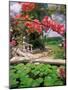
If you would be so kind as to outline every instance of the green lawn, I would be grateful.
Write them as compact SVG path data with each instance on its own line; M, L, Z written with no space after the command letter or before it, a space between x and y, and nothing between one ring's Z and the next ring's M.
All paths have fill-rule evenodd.
M59 46L59 45L62 41L62 39L60 38L49 38L45 39L45 45L49 47L51 50L52 48L52 52L49 54L52 56L56 59L64 59L65 58L65 54L63 53L65 53L65 49L64 48Z

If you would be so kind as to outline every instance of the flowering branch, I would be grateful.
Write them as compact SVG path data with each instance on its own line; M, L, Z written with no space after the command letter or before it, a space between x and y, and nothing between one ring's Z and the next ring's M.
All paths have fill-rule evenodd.
M27 19L29 18L25 19L27 18L22 19L18 19L20 18L14 20L18 21L22 21L26 23L24 24L28 27L26 24L28 21L29 23L27 24L34 23L32 24L37 24L40 28L41 30L42 28L46 29L47 32L49 29L50 28L54 31L60 34L61 35L63 35L65 31L64 28L65 30L64 25L58 23L52 20L51 19L50 17L46 16L45 16L43 20L41 21L43 22L39 22L39 20L35 19L36 20ZM37 28L36 27L36 29L37 29Z

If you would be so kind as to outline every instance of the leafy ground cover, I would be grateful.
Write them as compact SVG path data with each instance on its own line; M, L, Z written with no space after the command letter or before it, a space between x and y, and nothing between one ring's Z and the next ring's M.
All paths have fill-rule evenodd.
M10 65L10 77L9 75L10 79L10 88L23 88L27 87L25 88L34 87L39 87L54 86L58 86L65 85L65 78L64 77L60 77L62 76L63 76L63 74L65 74L62 69L61 72L61 76L59 76L57 72L57 70L59 67L59 66L47 64L31 64L29 63L25 64L22 63L18 64Z

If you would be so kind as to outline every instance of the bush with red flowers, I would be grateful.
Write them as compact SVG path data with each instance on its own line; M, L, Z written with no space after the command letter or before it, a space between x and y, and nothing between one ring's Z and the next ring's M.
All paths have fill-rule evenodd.
M20 3L18 4L20 4L22 9L21 13L16 15L14 19L15 21L15 25L12 26L14 30L20 31L18 32L19 34L22 33L22 38L25 34L25 37L28 36L29 40L32 40L27 42L33 42L31 41L35 42L36 39L40 39L40 35L41 37L43 33L43 29L46 33L49 29L49 28L58 33L61 35L63 35L65 31L65 28L63 24L58 23L50 18L51 17L47 16L42 15L42 17L40 13L41 13L40 9L41 11L41 7L39 7L39 5L35 3L26 2ZM33 36L35 39L32 39ZM15 35L16 37L16 32ZM30 35L32 36L29 36Z
M35 3L34 3L26 2L28 3L23 3L22 5L22 9L24 12L28 12L33 10L35 7Z

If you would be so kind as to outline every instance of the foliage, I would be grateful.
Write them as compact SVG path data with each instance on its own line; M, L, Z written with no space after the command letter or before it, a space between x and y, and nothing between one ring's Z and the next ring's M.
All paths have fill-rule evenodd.
M59 77L57 72L58 66L46 64L29 64L31 63L24 64L20 63L22 64L10 65L10 88L18 88L33 87L38 87L38 86L40 87L44 86L42 87L47 86L64 85L65 82L63 81L64 80Z
M61 47L58 45L62 43L62 38L60 37L53 37L51 38L46 38L46 40L45 44L49 47L50 47L50 48L52 51L49 55L53 56L55 59L65 59L65 52L64 47L61 46ZM45 41L45 38L44 39Z
M49 16L50 16L54 13L57 13L58 12L65 15L66 13L66 9L65 11L66 7L65 5L60 5L60 7L54 7L46 8L46 13L47 11Z
M65 59L65 54L63 53L65 53L63 49L62 50L58 49L57 51L54 51L54 58L57 59Z
M39 38L39 35L35 32L36 33L31 33L29 37L29 42L30 40L29 44L30 42L33 46L33 49L37 48L44 49L45 47L45 43L43 38Z
M46 38L46 44L49 45L57 45L61 43L62 42L62 38L60 37L52 37L50 38ZM44 39L45 39L45 38L44 37Z

